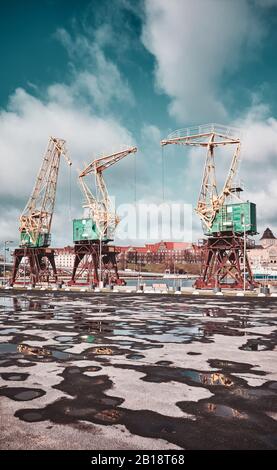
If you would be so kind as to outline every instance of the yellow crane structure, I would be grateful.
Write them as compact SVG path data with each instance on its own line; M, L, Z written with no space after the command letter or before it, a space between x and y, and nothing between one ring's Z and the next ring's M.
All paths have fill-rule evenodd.
M67 162L71 167L72 163L69 158L65 140L50 136L46 151L43 157L42 164L38 173L34 187L30 197L19 219L20 243L20 248L14 251L14 263L11 283L14 284L19 273L19 268L23 258L28 259L28 273L32 286L41 281L48 281L51 275L50 266L53 272L54 280L57 281L57 275L54 256L54 250L50 248L51 240L51 227L55 204L57 184L60 164L60 160L63 155ZM26 265L24 262L24 283L26 278Z
M255 283L247 257L246 250L246 235L253 235L257 233L256 220L256 205L248 201L244 203L239 196L242 189L233 183L238 172L241 144L240 129L216 124L208 124L195 127L177 130L160 142L162 146L174 144L186 146L201 147L206 149L206 157L199 197L195 210L202 222L204 233L208 237L199 248L201 255L201 274L195 285L199 288L219 288L225 287L240 288L253 287ZM221 191L219 191L216 176L216 168L215 149L227 146L234 149L226 178ZM235 197L235 203L229 201ZM241 262L243 258L243 267Z
M182 129L170 134L168 138L161 141L161 145L164 146L172 144L206 148L206 157L203 174L200 192L197 204L195 210L208 230L210 229L214 220L216 215L224 204L226 199L233 191L233 182L238 170L241 142L240 144L240 134L238 129L214 124L210 124L197 127ZM215 149L219 147L229 146L231 145L235 147L230 166L222 191L219 192L216 178Z
M83 218L73 220L73 235L75 258L72 276L71 283L75 283L77 278L86 278L86 283L97 285L104 279L104 283L120 283L116 263L116 256L115 247L107 244L114 239L115 231L120 220L116 213L103 176L103 172L129 155L137 153L137 147L133 146L108 155L102 156L93 160L79 175L79 182L85 198L84 208L88 214ZM94 191L91 190L89 184L84 179L90 175L94 176Z

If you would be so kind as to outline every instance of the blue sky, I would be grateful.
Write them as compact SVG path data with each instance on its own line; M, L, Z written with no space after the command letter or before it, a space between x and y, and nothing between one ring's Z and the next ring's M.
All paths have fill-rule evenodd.
M6 1L1 1L0 33L0 51L2 60L0 96L0 240L18 238L18 218L31 191L49 135L57 135L66 139L74 166L72 170L72 215L78 217L81 213L82 196L76 183L77 170L93 156L114 150L123 144L135 144L140 148L136 158L136 199L143 202L162 202L162 155L159 141L174 129L210 122L242 126L243 134L241 177L245 185L245 197L257 203L259 231L269 225L277 232L277 211L275 202L277 194L276 161L277 153L277 60L277 0L82 0ZM167 148L164 155L165 175L165 197L167 201L181 201L194 205L197 199L204 160L203 155L189 150ZM71 225L68 204L68 169L62 164L53 230L54 245L71 243ZM107 183L118 204L135 200L134 163L131 157L107 173ZM201 236L201 228L196 216L193 221L194 238Z

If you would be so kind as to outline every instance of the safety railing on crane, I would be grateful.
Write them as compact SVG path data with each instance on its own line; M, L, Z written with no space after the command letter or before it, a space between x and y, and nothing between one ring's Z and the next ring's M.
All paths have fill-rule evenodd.
M202 136L207 134L215 133L219 135L223 135L229 138L236 139L241 139L241 129L234 127L226 126L214 123L210 123L212 124L208 124L190 127L178 129L168 135L167 139L181 138L186 137L193 137Z

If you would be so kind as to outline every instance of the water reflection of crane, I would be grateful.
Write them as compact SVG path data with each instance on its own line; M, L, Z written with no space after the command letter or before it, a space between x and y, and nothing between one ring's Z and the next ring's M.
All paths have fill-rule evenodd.
M213 372L215 373L207 374L202 373L201 372L200 377L201 382L205 385L221 385L227 387L229 387L233 385L233 383L231 379L227 377L223 374L218 372Z
M13 305L14 311L28 311L26 310L35 311L41 311L42 309L42 303L36 300L22 299L18 299L17 297L13 297Z
M25 355L30 356L45 357L49 357L52 355L51 351L47 350L46 348L40 347L30 346L26 344L19 344L17 347L18 352L19 352Z
M212 403L210 401L209 403L205 403L204 407L209 413L213 413L219 416L226 417L232 417L242 419L242 418L246 418L246 414L242 413L235 409L224 405Z

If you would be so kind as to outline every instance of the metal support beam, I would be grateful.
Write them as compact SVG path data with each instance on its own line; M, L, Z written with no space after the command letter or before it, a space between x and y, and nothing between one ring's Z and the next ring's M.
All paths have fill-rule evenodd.
M249 261L244 252L244 238L231 234L229 235L223 235L216 237L209 237L200 248L202 261L201 264L201 273L199 279L196 280L195 287L200 289L223 288L243 289L245 284L245 289L250 289L258 285L254 280ZM245 263L245 276L241 266Z
M14 260L11 284L20 283L21 281L20 265L24 257L28 259L27 270L24 262L24 279L23 281L25 286L26 281L33 286L39 283L45 282L48 283L55 283L58 281L55 260L55 250L51 248L25 248L14 249Z
M73 270L70 284L89 285L99 286L99 270L101 264L101 280L103 281L103 285L112 285L116 284L118 285L124 283L119 278L117 264L115 247L107 244L103 243L101 248L99 241L94 242L91 241L76 243L74 247L75 257Z

